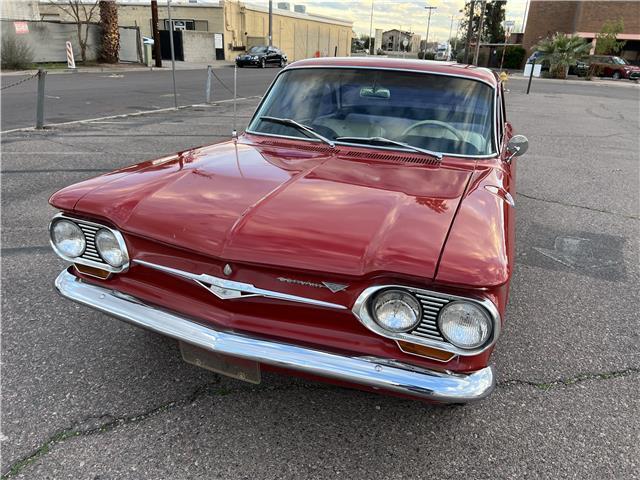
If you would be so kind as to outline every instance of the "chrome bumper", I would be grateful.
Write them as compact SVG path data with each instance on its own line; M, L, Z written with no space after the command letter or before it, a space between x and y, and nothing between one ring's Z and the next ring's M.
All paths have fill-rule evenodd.
M136 298L108 289L87 283L65 270L56 278L55 285L62 296L140 327L154 331L214 352L256 361L266 364L347 382L409 395L444 403L463 403L484 398L493 391L495 379L492 367L487 367L470 374L443 373L385 359L370 357L352 357L274 341L256 338L237 333L218 331L172 313L147 304Z

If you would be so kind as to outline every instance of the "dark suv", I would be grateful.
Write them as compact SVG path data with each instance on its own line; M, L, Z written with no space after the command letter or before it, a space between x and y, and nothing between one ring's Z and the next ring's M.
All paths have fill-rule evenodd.
M236 59L236 64L238 67L251 66L256 66L262 68L275 65L283 68L287 63L287 56L279 49L275 47L263 46L253 46L245 53L247 54L239 55Z

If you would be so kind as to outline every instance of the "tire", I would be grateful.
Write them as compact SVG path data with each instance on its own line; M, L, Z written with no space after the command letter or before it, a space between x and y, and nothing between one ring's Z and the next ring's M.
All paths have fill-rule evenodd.
M266 61L263 57L260 61L260 68L264 69L265 67L266 69Z
M612 78L616 80L619 80L621 77L620 72L617 71L613 73Z

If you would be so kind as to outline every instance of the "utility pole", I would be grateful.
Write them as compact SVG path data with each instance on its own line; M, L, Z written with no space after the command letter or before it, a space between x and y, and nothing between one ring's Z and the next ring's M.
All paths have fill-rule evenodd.
M273 26L273 4L272 0L269 0L269 8L268 29L268 43L269 47L272 47L273 43L272 24Z
M429 34L430 26L430 22L432 10L438 9L436 8L438 7L430 6L425 6L424 8L428 10L428 19L426 35L425 44L425 60L428 47Z
M481 14L480 14L478 30L475 49L474 59L473 64L477 66L478 62L480 46L482 38L482 33L484 22L484 16L485 12L486 0L481 0Z
M158 27L158 19L157 0L151 0L152 26L152 33L154 41L155 66L159 68L162 67L161 48L160 41L160 37Z
M373 25L374 4L374 0L372 0L371 5L370 25L369 38L369 51L370 55L374 55L375 54L374 50L375 46L374 47L375 41L372 41Z
M464 65L469 63L469 53L471 40L473 29L473 20L475 8L475 0L471 0L470 3L467 31L463 61Z

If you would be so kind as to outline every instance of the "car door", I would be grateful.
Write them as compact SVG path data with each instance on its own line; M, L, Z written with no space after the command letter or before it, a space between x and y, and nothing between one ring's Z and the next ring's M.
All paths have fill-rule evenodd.
M278 62L276 49L271 47L269 47L267 51L266 59L267 63L272 65L277 63Z

